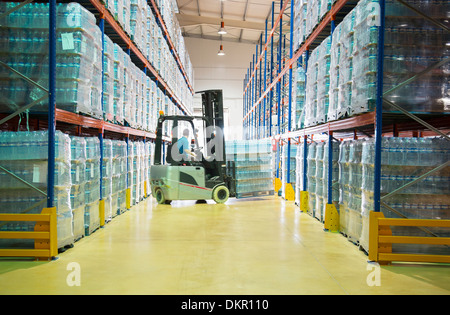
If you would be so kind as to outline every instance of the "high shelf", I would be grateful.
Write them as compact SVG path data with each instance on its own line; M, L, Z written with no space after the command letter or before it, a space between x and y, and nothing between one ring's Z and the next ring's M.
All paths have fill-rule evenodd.
M111 140L125 143L125 167L120 166L126 177L127 200L126 205L127 210L140 198L150 195L149 185L140 185L141 193L132 193L132 189L138 179L132 174L133 164L151 164L150 142L154 140L155 134L150 124L130 126L129 122L118 122L115 117L107 118L105 104L107 96L111 97L116 92L111 85L105 84L107 77L122 76L116 73L109 62L114 62L112 44L117 51L122 51L133 64L127 65L128 71L132 70L143 74L140 81L132 88L147 88L146 102L151 106L157 108L147 93L158 93L158 109L165 112L192 115L192 108L188 101L193 97L192 75L187 72L174 43L170 37L168 30L156 2L152 0L148 2L148 14L152 14L157 26L169 48L170 52L165 58L171 58L170 63L176 65L175 74L180 76L183 80L167 79L167 75L150 60L138 46L130 33L109 10L104 3L97 0L81 0L76 2L95 16L94 24L87 26L92 28L92 34L81 27L87 17L79 14L81 9L71 4L65 4L69 12L62 12L55 0L51 0L47 3L37 4L35 13L18 17L28 19L24 24L17 19L8 19L32 1L28 1L9 6L3 2L2 25L7 21L13 21L18 29L25 26L27 34L38 34L28 42L43 49L37 53L48 55L48 59L43 59L45 67L40 67L22 57L20 64L9 60L1 61L3 80L22 80L41 94L32 93L32 99L22 106L23 98L19 101L9 96L14 95L20 96L20 89L14 92L8 91L8 100L2 102L3 108L14 108L14 110L0 112L0 126L3 131L17 130L46 131L49 140L44 142L48 150L45 167L48 180L45 183L46 193L33 185L35 178L25 180L2 166L2 173L42 194L45 198L27 209L22 209L26 212L46 204L47 208L52 209L56 207L55 198L60 198L56 190L61 188L55 181L55 171L61 172L59 162L62 143L59 131L78 137L92 136L88 139L97 139L98 146L98 173L92 169L94 164L89 164L91 175L99 178L99 187L93 189L99 193L98 213L101 227L105 224L105 195L110 189L104 186L105 180L110 186L111 174L110 164L114 156L108 153L112 145ZM93 100L84 99L84 104L60 108L58 99L62 94L57 88L57 83L66 84L60 80L72 82L64 77L64 70L78 66L80 78L72 80L77 85L83 84L83 80L102 80L98 95L90 90L91 97L98 97L99 113L77 110ZM57 56L57 49L61 50L62 44L62 51L69 49L79 49L91 58L92 63L91 67L96 69L100 75L84 74L79 62L84 58L78 51L74 57L78 63L61 63L61 59L66 60L69 55ZM90 48L88 37L101 33L101 41ZM38 19L41 24L35 31L30 25L31 16ZM19 36L4 39L20 44L24 37ZM17 254L34 256L33 252L13 252ZM79 101L81 92L75 88L75 98ZM15 68L29 69L25 75ZM30 136L43 138L41 134L31 133ZM157 111L150 113L156 122ZM34 54L34 50L24 50L23 53ZM141 172L148 172L150 167L143 167ZM87 37L76 37L84 31ZM48 49L40 44L48 42ZM139 180L143 181L144 175L138 175ZM42 34L48 34L48 39L42 38ZM9 78L4 72L13 73ZM130 106L132 100L123 103ZM163 137L164 141L170 141L169 137ZM5 42L6 47L15 47ZM76 156L71 159L79 163ZM45 166L41 163L38 170ZM61 215L57 211L59 221ZM154 85L156 90L149 88ZM67 163L71 164L69 156ZM0 228L6 225L2 222Z
M341 232L367 252L375 261L392 260L392 256L374 256L369 252L368 229L369 212L404 219L449 219L448 181L449 157L448 143L450 126L448 84L448 46L450 30L443 5L440 1L427 2L398 0L360 1L307 1L281 0L275 4L280 7L277 23L290 17L288 49L289 58L285 59L283 23L274 24L275 18L272 9L272 24L278 31L278 51L266 48L274 46L273 29L257 47L244 81L244 137L248 139L271 138L276 147L275 157L277 168L274 181L295 187L296 203L324 223L326 230L339 230L339 211L343 219L350 208L357 217L350 219L358 233L350 233L342 221ZM361 154L361 145L372 154L354 165L353 173L344 173L348 163L333 155L345 153L352 142ZM312 185L326 185L319 189L324 208L308 210L308 205L317 206L308 199ZM412 236L418 231L428 236L447 236L449 230L427 229L415 226ZM341 208L343 194L348 192L341 185L346 185L360 201ZM397 259L412 261L431 261L437 256L405 255ZM296 169L298 176L292 176L290 148L298 145ZM363 177L363 190L359 183L356 191L344 181L355 177L356 172ZM433 242L424 241L421 252L431 251ZM396 153L404 150L410 157L397 160ZM309 149L318 150L316 157L307 154ZM426 159L432 151L435 155L432 162ZM339 185L341 189L340 196L335 197ZM440 258L448 262L448 254ZM357 165L365 167L364 174ZM310 16L315 9L314 21ZM372 253L378 252L372 245ZM423 211L419 209L441 209Z

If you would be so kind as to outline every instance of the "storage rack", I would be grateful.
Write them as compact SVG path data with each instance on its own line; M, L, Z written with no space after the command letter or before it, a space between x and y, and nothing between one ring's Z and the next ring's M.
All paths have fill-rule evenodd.
M281 11L275 24L272 16L272 24L273 28L268 37L266 30L264 51L256 54L244 80L244 112L243 116L244 132L244 137L251 139L270 137L278 144L277 162L281 151L279 148L280 144L288 146L287 154L289 162L291 142L303 146L303 187L299 187L301 196L299 206L304 211L307 194L307 144L315 137L331 143L345 139L356 139L360 137L374 137L375 141L374 186L374 196L373 213L381 213L381 207L389 208L381 194L381 160L382 150L381 143L383 135L396 137L403 136L440 136L449 141L450 117L444 113L412 113L395 104L388 101L385 96L394 90L410 83L433 70L449 62L450 58L443 57L440 61L407 79L389 91L383 91L383 73L386 0L379 0L379 8L380 24L378 25L376 106L374 111L297 130L291 124L293 79L292 70L297 64L303 62L307 64L311 50L318 46L327 36L332 34L336 26L356 5L359 1L338 0L334 2L328 12L316 26L308 37L300 45L299 49L294 52L292 48L292 35L294 31L294 12L293 8L294 0L280 0ZM273 33L288 7L288 3L291 5L290 42L290 59L284 66L278 58L278 69L282 69L272 78L272 72L266 70L266 63L270 65L271 70L274 66L274 59L268 60L267 55L267 48L269 44L273 46ZM289 94L288 103L288 113L289 117L287 130L283 132L272 130L272 121L269 117L269 131L260 134L256 131L262 127L254 117L260 115L262 105L266 114L266 105L280 107L281 103L279 89L284 76L289 76L288 83ZM328 145L328 153L327 212L330 205L328 216L335 220L336 209L332 207L332 162L333 156L332 145ZM414 12L421 18L438 26L448 33L450 29L440 21L433 19L402 0L396 0L399 4L407 7ZM443 165L437 166L417 179L404 185L387 195L393 195L425 178L437 170L449 165L448 161ZM258 76L258 68L264 77L270 76L268 84L264 83L263 92L257 93L262 89L255 83ZM394 106L395 112L383 113L383 105ZM334 226L325 218L325 230L336 230ZM414 261L427 261L426 258L413 256L405 258ZM287 184L291 183L290 176L289 163L287 163ZM276 87L278 97L275 102L272 96ZM276 117L280 122L280 110ZM281 22L278 28L282 34ZM267 125L263 125L263 130L267 129ZM447 255L444 261L449 260Z
M71 133L78 136L87 135L93 135L98 136L100 143L100 178L102 178L103 142L105 136L112 139L125 140L127 144L127 155L129 151L129 140L141 139L145 142L152 141L156 138L154 133L112 123L99 119L78 114L57 108L55 99L56 81L56 0L49 0L49 89L45 88L3 63L2 65L31 84L45 92L45 96L25 106L10 114L0 114L0 130L10 130L20 122L18 115L29 109L35 104L49 98L48 114L30 114L28 123L32 125L38 130L48 129L48 155L47 190L46 194L47 208L54 209L55 135L57 129ZM79 0L78 3L95 15L102 34L102 44L104 48L104 35L108 35L112 41L119 45L131 58L132 62L156 83L158 88L186 115L192 115L192 113L186 106L175 94L173 89L163 80L158 71L146 58L128 35L118 23L100 0ZM170 37L166 26L155 1L149 0L148 3L160 28L188 88L193 96L194 91L178 54ZM38 256L43 251L31 250L14 253L23 256ZM32 2L32 0L26 0L2 15L4 17L11 13ZM100 208L103 199L101 194L102 190L102 183L100 179ZM10 252L4 252L0 251L0 255L11 256ZM51 249L49 258L54 258L55 252ZM167 143L170 139L164 136L163 141ZM105 225L104 220L99 226ZM102 63L102 78L103 74L103 61ZM51 247L57 246L53 242ZM104 54L102 50L102 59Z

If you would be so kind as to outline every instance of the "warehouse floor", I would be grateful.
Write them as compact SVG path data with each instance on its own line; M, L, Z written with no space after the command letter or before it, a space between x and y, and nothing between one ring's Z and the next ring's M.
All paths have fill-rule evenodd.
M366 255L340 234L323 231L323 224L306 214L300 213L297 206L277 196L237 200L231 198L226 205L200 204L179 201L170 206L156 204L153 198L149 198L125 213L115 218L103 228L77 242L74 247L59 255L57 260L49 262L20 261L8 259L0 260L0 294L152 294L183 295L210 294L214 295L253 294L295 295L300 294L450 294L450 265L410 265L400 264L382 267L378 277L373 264L368 264ZM374 285L373 279L379 279L379 285Z

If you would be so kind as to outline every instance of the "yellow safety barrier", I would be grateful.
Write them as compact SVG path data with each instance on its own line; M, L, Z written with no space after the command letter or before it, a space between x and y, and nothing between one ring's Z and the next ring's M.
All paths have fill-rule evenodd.
M286 184L285 185L285 200L287 200L291 201L295 200L295 192L292 186L292 184L288 183Z
M333 204L326 204L325 218L324 223L324 228L331 232L339 232L340 224L339 213L336 208L337 207Z
M279 178L275 178L273 184L274 182L274 190L276 195L281 188L282 186L282 183L280 179Z
M308 191L300 191L300 210L303 212L307 212L308 210L309 199L309 195Z
M127 188L126 191L126 208L129 209L131 208L131 188Z
M105 224L105 200L100 200L99 203L99 211L100 227L103 227Z
M432 236L428 237L406 236L393 236L390 227L395 226L426 227L441 227L450 228L450 220L414 219L407 219L385 218L383 213L371 211L369 218L369 259L381 263L389 263L393 261L406 262L419 262L442 263L450 263L450 255L413 254L392 253L392 244L415 244L438 245L450 245L450 237L438 237Z
M58 252L57 245L57 221L56 208L44 208L40 214L0 214L0 221L17 221L36 222L34 229L34 231L4 231L0 232L0 239L35 239L35 249L0 249L0 257L31 257L49 259L56 257Z
M144 197L147 198L148 197L147 190L147 181L144 181Z

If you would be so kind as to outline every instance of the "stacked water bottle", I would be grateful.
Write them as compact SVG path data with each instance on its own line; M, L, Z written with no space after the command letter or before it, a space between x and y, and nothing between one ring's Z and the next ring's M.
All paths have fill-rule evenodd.
M235 140L226 142L226 148L227 162L234 162L234 171L229 168L228 173L232 175L236 180L236 191L237 197L251 196L261 194L273 194L272 170L271 159L272 161L270 140Z
M70 195L73 218L73 229L74 239L78 240L85 235L85 225L84 227L86 198L85 194L86 174L86 141L84 137L79 137L71 136L71 174L72 182Z
M135 147L135 142L129 140L128 145L128 150L127 163L128 167L127 172L127 188L129 188L131 193L130 198L130 205L134 205L136 202L135 194L136 180L136 165L135 152L136 154Z
M351 107L351 100L353 84L357 83L352 80L353 68L353 56L352 56L355 34L353 29L355 22L355 10L352 10L335 29L332 35L332 41L330 67L330 102L327 116L329 121L341 118L347 116Z
M187 86L175 60L172 56L169 46L152 10L146 1L138 0L126 1L118 0L105 3L107 8L131 38L138 48L158 72L166 83L171 87L178 99L185 100L188 108L192 109L193 101L193 96L190 94ZM161 16L166 24L166 28L178 54L190 82L193 82L193 70L191 62L186 50L184 40L181 32L181 28L174 17L174 13L176 9L176 3L169 4L163 1L161 4L157 4L160 10Z
M113 104L113 110L114 122L118 124L124 124L124 99L125 95L124 70L124 58L125 53L120 46L114 43L113 48L114 52L113 56L114 78L113 87L114 91Z
M307 179L305 184L304 179L304 144L299 144L296 156L296 197L295 201L299 206L300 202L300 191L306 189L309 193L309 209L311 214L320 220L324 219L325 208L328 201L328 142L313 142L307 144ZM339 170L340 145L333 141L333 159L332 174L333 178L332 183L332 201L339 210L338 204L340 193L339 189L340 185Z
M371 111L375 109L378 68L377 56L378 50L378 35L379 5L377 0L361 0L335 28L331 37L331 54L329 71L323 64L319 69L329 72L329 106L320 101L323 88L327 87L328 81L317 85L315 81L324 77L323 73L317 77L317 65L320 59L318 56L320 47L312 51L308 63L305 117L305 125L309 126ZM449 35L440 28L423 18L412 17L411 10L396 1L387 1L386 6L383 84L384 92L403 82L405 77L410 77L443 60L448 53ZM390 101L411 112L420 113L437 112L441 113L450 111L449 95L450 85L446 74L449 68L448 63L433 70L432 75L424 76L385 96ZM434 19L445 19L446 6L442 1L434 0L430 1L415 1L413 5ZM308 12L316 10L317 5L315 1L308 3ZM384 112L397 112L394 108L385 105ZM329 42L329 37L322 42Z
M309 197L310 202L313 212L313 216L317 218L320 222L324 220L325 206L328 201L324 198L327 188L327 183L324 176L324 171L326 171L324 158L325 148L325 142L318 142L315 147L315 158L311 157L311 159L315 161L315 173L311 178L311 182L314 183L315 191L311 190ZM312 164L314 163L312 160Z
M300 44L304 42L308 37L310 33L310 30L307 30L308 6L309 1L305 0L296 0L294 10L294 17L295 21L294 26L295 27L294 32L294 49L297 50L300 46ZM309 28L309 23L308 26Z
M148 141L144 143L144 157L143 161L144 167L144 182L145 188L143 194L143 196L147 197L151 194L150 177L150 167L152 164L152 159L151 161L152 155L152 143Z
M378 6L378 0L363 0L354 9L354 20L353 50L349 52L352 54L352 64L353 68L352 77L353 84L351 94L351 105L349 111L349 115L357 114L373 110L375 108L376 96L377 68L378 64L377 60L378 44L378 26L375 20L379 19L379 13L376 9Z
M304 128L304 110L306 93L305 89L306 77L306 73L304 67L301 65L299 65L296 70L295 75L295 91L293 96L294 100L293 105L294 103L296 108L295 113L293 116L295 120L292 126L297 129L301 129Z
M333 141L332 144L332 179L331 188L332 196L331 201L338 210L339 208L339 199L340 195L339 186L339 163L340 147L340 143ZM324 143L323 156L323 176L322 174L323 182L322 180L323 188L322 192L323 202L323 213L325 213L326 204L328 203L328 185L329 163L329 143L328 141Z
M308 66L306 76L306 88L305 86L306 97L304 110L305 112L304 117L304 123L305 127L307 127L315 124L317 118L320 118L316 115L317 105L317 90L318 68L319 51L320 50L316 49L312 51L308 60Z
M361 206L362 208L362 165L361 161L362 149L362 141L355 140L353 141L347 141L342 143L342 146L347 146L347 148L343 148L340 150L346 150L348 155L348 159L340 159L340 163L345 163L348 171L348 180L343 188L342 204L344 205L346 224L347 229L344 232L350 240L356 243L360 240L362 227Z
M384 90L388 90L402 82L405 77L410 77L443 60L448 57L450 35L441 27L425 19L411 18L411 10L396 1L390 0L386 4L385 43L384 74L383 78ZM446 112L450 111L449 99L450 95L450 83L448 79L449 63L443 65L434 69L431 74L423 76L411 83L385 96L389 100L412 112ZM448 2L439 0L421 1L407 1L421 12L436 20L445 21L448 17ZM395 111L392 107L387 107L383 110Z
M105 120L111 122L115 122L114 102L115 92L115 75L114 54L114 50L115 46L111 39L106 35L104 35L103 52L104 52L103 59L103 73L104 71L103 80L103 111Z
M318 47L317 74L317 100L315 113L316 119L312 119L316 123L314 124L322 123L327 121L327 116L329 104L330 73L330 66L331 56L330 52L331 46L331 36L327 36ZM311 120L309 116L307 120Z
M349 162L350 141L345 141L340 144L339 159L338 158L339 167L339 202L340 224L340 231L346 235L348 228L348 217L349 219L348 210L348 203L350 191Z
M70 4L57 4L56 41L56 102L60 108L75 112L80 112L102 118L101 101L101 32L97 26L94 15L75 2ZM48 89L48 4L28 4L3 18L1 22L3 26L0 30L0 54L5 55L1 58L11 67L19 71L42 86ZM3 97L0 106L0 110L4 112L16 110L16 106L23 106L44 96L45 92L14 75L8 70L3 67L0 71L0 87ZM32 108L32 111L42 111L46 113L48 100L44 99ZM0 7L0 12L4 12L19 4L1 2Z
M99 211L100 189L100 140L96 137L86 137L86 172L85 195L86 202L85 209L85 235L89 235L95 231L100 225Z
M142 142L131 142L130 149L134 152L130 155L132 162L131 166L132 178L131 186L132 196L132 205L139 203L141 199L142 169L143 169L142 164L142 157L141 159L142 151Z
M0 165L4 168L32 185L44 193L47 193L48 151L48 133L44 131L0 132ZM54 205L57 209L58 241L58 248L73 244L74 240L72 225L72 211L70 197L71 181L70 138L57 130L55 137L55 144ZM42 209L47 206L46 197L10 175L2 171L0 175L0 202L2 213L41 213ZM33 231L35 222L0 222L0 230L7 231ZM11 247L18 245L19 240L2 240L2 246ZM22 241L28 245L34 246L34 240Z
M155 130L155 124L149 125L148 118L163 108L155 102L153 96L146 90L155 91L156 84L130 60L130 56L126 53L106 35L104 36L103 81L102 83L102 37L94 15L77 3L58 4L57 9L56 103L59 108L73 112L85 114L119 124L127 123L130 127L146 130ZM8 27L0 27L0 55L5 55L1 58L10 66L46 88L49 82L48 59L48 4L28 4L3 18L1 24ZM4 67L0 70L0 90L5 97L0 100L0 111L5 112L15 111L19 107L45 96L45 92L14 75ZM173 58L168 58L159 64L165 69L159 71L176 93L179 99L183 99L190 108L193 101ZM47 112L47 98L30 108L34 112ZM0 14L19 4L2 2L0 6ZM170 56L166 41L162 37L161 46L165 47L162 57ZM143 12L143 7L148 8L142 3L136 12ZM170 99L168 107L176 107ZM173 75L168 75L168 69L172 69ZM136 32L140 32L141 27L136 27ZM147 30L147 16L145 22L145 30ZM143 18L140 25L144 26ZM122 15L128 15L127 10ZM129 5L135 6L138 2ZM161 29L155 24L156 29ZM148 15L153 16L152 11Z
M116 140L112 140L112 191L111 202L113 211L112 212L112 217L116 217L115 216L126 211L126 199L127 177L127 145L125 141Z
M304 174L304 145L299 143L296 156L295 158L296 160L295 174L296 178L295 197L295 204L300 205L300 192L301 190L302 192L305 187Z
M316 207L316 200L315 196L316 190L316 155L317 143L313 142L308 145L307 154L307 190L309 195L308 204L308 212L311 216L315 217Z
M283 145L282 150L281 162L282 168L282 173L281 177L282 183L282 197L285 198L286 196L286 185L287 183L291 184L295 192L297 182L296 181L296 164L297 146L291 143L290 150L290 158L288 161L288 154L287 156L288 149L288 145ZM288 171L288 163L289 165L289 182L287 174Z
M105 221L108 221L112 219L114 210L112 207L112 199L113 187L112 183L113 169L113 155L112 140L108 139L103 139L103 148L102 171L102 199L105 205Z

